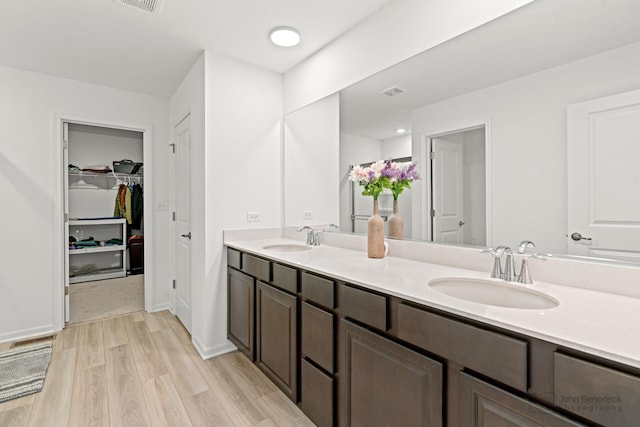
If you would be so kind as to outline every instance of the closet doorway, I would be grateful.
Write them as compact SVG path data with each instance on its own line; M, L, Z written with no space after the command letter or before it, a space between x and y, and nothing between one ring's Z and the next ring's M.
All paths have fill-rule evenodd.
M479 126L427 137L427 157L429 184L426 188L426 199L429 204L428 226L430 241L455 244L464 244L485 246L487 242L487 155L486 126Z
M63 121L65 183L64 187L65 221L65 322L74 324L145 310L144 239L144 131L79 122Z

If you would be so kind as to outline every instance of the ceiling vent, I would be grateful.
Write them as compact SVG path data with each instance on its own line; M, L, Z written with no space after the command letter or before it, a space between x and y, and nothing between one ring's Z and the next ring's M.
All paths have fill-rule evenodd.
M407 90L401 88L396 86L393 86L379 93L381 95L385 95L391 97L405 93L407 93Z
M159 12L162 0L114 0L118 3L125 5L131 6L137 9L148 13L155 14Z

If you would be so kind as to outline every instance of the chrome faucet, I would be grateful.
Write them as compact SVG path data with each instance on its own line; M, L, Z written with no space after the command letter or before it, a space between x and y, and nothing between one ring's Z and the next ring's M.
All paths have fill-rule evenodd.
M499 278L508 281L517 281L517 276L515 273L515 268L513 254L512 250L507 246L499 246L495 248L491 248L481 251L490 253L494 258L494 263L491 275L492 278ZM503 254L506 254L504 269L502 267L501 259Z
M300 232L304 230L309 230L307 234L306 245L320 246L320 233L328 231L335 231L339 230L339 226L335 224L327 224L322 230L318 231L313 230L310 226L302 226L296 231Z
M308 226L303 226L297 229L298 233L305 230L309 230L307 234L306 240L306 244L309 245L316 245L316 234L312 228Z
M528 263L529 258L547 259L553 257L550 254L526 253L528 246L535 247L535 244L529 240L523 240L520 244L517 251L517 255L522 256L522 262L519 274L515 274L514 255L511 249L506 246L499 246L495 248L490 248L480 251L490 253L494 258L494 263L491 275L492 278L500 278L507 281L529 284L533 283L530 273ZM505 254L505 264L502 268L501 259L503 254Z

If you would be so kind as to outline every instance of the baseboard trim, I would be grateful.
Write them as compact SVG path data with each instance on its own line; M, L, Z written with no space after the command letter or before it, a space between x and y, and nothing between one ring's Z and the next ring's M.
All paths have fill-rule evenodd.
M167 303L157 304L152 307L152 312L156 312L165 310L169 310L172 314L174 314L170 304L169 302L165 302Z
M237 347L233 345L229 340L223 343L208 347L203 347L196 337L192 337L192 343L199 354L203 360L209 359L229 352L237 350Z
M0 334L0 343L10 342L17 341L22 341L27 339L36 338L45 335L55 334L61 331L60 330L56 330L52 324L49 325L37 327L10 332L11 333Z

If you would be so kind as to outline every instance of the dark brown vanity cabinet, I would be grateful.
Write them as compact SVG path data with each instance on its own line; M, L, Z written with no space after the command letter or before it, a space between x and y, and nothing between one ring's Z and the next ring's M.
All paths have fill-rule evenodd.
M318 426L445 426L449 427L592 426L626 427L640 425L640 370L535 338L359 286L228 248L229 339L254 362Z
M228 266L228 331L228 339L233 342L236 347L247 356L250 360L254 361L255 322L254 318L255 312L254 304L255 298L255 278L234 269Z
M261 281L257 281L256 305L256 364L292 401L297 402L297 378L298 374L297 347L297 296L289 294Z
M335 401L336 391L335 374L336 370L335 355L335 281L306 272L301 272L300 310L301 348L300 407L305 414L319 427L329 427L335 425Z
M443 425L443 368L442 364L345 320L341 320L342 341L340 370L341 392L341 426L430 426L439 427Z
M227 303L228 339L234 343L250 360L255 361L255 303L256 279L270 280L271 265L269 261L229 248L227 248L227 290L228 294Z
M467 374L459 372L459 427L490 427L509 426L518 427L522 426L533 427L576 427L585 425L570 420L542 406L516 396Z

